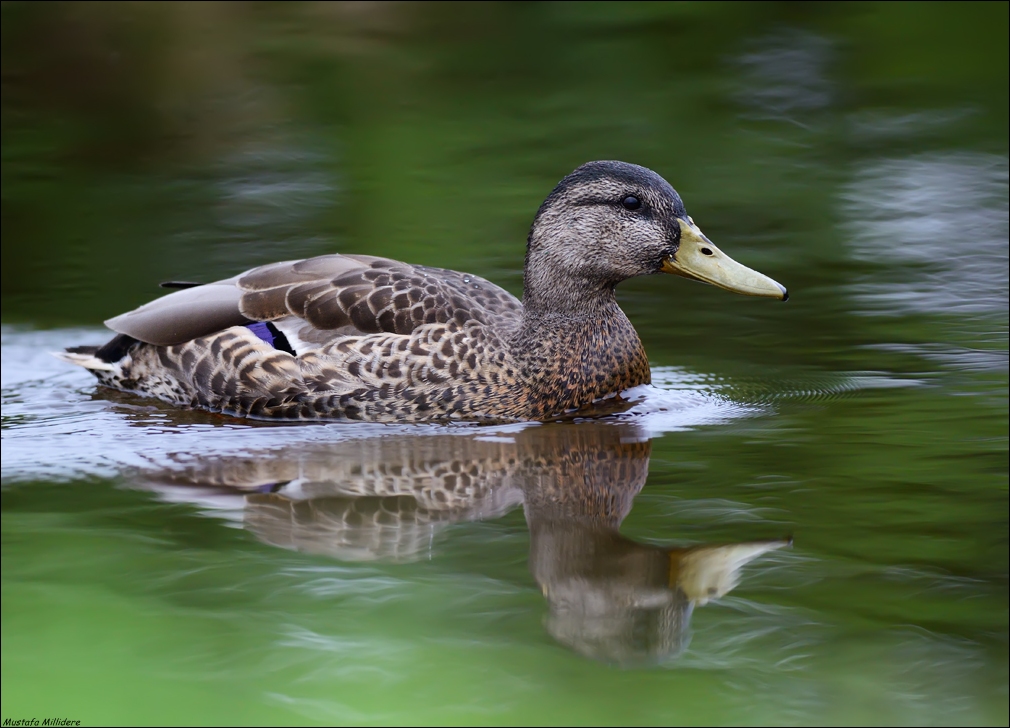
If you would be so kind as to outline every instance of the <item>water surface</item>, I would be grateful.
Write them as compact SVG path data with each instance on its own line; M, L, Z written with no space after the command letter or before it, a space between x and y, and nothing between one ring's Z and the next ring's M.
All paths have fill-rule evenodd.
M351 6L339 5L42 6L3 4L2 718L63 716L87 723L829 723L1006 724L1008 699L1008 343L1007 11L1005 5L605 5ZM669 178L704 231L732 256L789 286L789 304L750 299L666 276L626 282L618 295L649 351L655 386L638 391L632 411L604 420L498 427L256 423L175 408L105 389L47 352L106 339L100 321L156 296L160 279L213 280L268 261L332 252L369 253L474 272L519 293L524 240L535 209L557 180L580 163L604 157L645 164Z

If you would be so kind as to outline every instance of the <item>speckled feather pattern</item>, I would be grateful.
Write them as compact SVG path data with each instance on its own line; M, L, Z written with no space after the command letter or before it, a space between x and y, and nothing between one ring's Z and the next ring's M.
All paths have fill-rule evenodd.
M552 419L651 380L648 360L635 330L616 302L615 285L629 277L659 272L663 260L674 253L680 237L676 219L686 215L677 193L657 174L635 165L610 162L586 164L559 184L538 211L528 239L523 302L479 276L374 257L338 254L266 265L208 287L175 293L108 322L116 331L140 340L112 367L92 366L77 356L107 386L149 394L178 405L249 417L292 420L451 421L499 422ZM269 321L289 340L295 354L274 348L244 326L223 324ZM622 209L620 199L633 192L647 203L638 213ZM207 314L206 332L193 317L194 300ZM187 332L182 342L171 339L174 330Z
M328 335L329 341L296 356L278 351L240 325L174 346L136 345L119 374L97 373L108 386L151 394L174 404L249 417L298 420L355 419L374 421L503 421L536 420L583 407L607 395L650 380L647 359L631 323L616 306L611 317L596 320L591 328L566 326L564 320L539 319L523 323L521 303L505 291L476 276L379 260L365 270L330 281L288 284L242 295L242 312L255 320L269 320L302 344ZM308 286L316 286L317 294L293 310ZM301 262L269 271L281 278ZM516 338L525 344L520 350L510 345ZM262 280L259 269L247 275ZM376 333L342 333L362 329ZM321 319L332 328L319 329Z

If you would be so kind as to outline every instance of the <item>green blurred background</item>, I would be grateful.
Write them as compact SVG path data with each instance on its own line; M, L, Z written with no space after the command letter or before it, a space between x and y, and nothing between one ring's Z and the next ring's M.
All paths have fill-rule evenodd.
M58 709L88 722L470 723L1007 723L1007 302L1008 3L37 3L3 2L2 18L2 319L4 326L3 719ZM563 175L591 159L620 159L651 167L672 182L701 228L728 254L788 285L792 301L780 306L665 277L629 281L618 292L656 367L686 367L744 404L772 408L765 418L660 435L653 442L650 476L623 531L638 539L689 544L795 534L796 550L767 577L743 583L734 600L699 611L690 653L661 669L623 671L570 654L550 641L539 623L544 604L526 569L528 538L521 512L445 532L422 565L356 565L270 548L185 506L160 503L111 470L73 434L105 426L136 452L168 448L155 434L205 426L211 439L227 427L160 409L137 426L139 402L108 402L87 379L42 356L47 349L101 339L100 321L156 296L162 279L209 281L267 262L331 252L365 253L471 271L520 294L525 237L536 208ZM320 580L361 586L334 602ZM52 464L86 455L97 458L68 475Z

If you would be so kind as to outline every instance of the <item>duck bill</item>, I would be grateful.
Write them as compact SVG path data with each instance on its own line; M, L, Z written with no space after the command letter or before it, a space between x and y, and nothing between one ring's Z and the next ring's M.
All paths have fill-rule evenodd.
M773 298L784 301L789 299L786 288L772 279L735 261L713 244L692 221L680 219L681 236L679 248L673 256L664 260L661 271L710 284L744 295Z

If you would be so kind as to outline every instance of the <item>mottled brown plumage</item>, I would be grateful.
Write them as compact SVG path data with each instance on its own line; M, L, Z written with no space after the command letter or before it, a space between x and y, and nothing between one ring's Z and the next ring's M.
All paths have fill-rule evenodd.
M368 256L330 255L263 266L227 280L178 291L106 322L119 336L104 347L69 349L62 357L90 369L107 386L148 394L176 404L249 417L302 420L355 419L378 421L499 421L544 420L592 406L595 402L651 380L648 360L637 333L616 302L615 286L626 278L666 271L676 257L684 230L696 231L677 193L653 171L620 162L595 162L581 166L558 185L538 210L528 238L523 301L478 276ZM255 322L270 322L271 341L248 326Z

